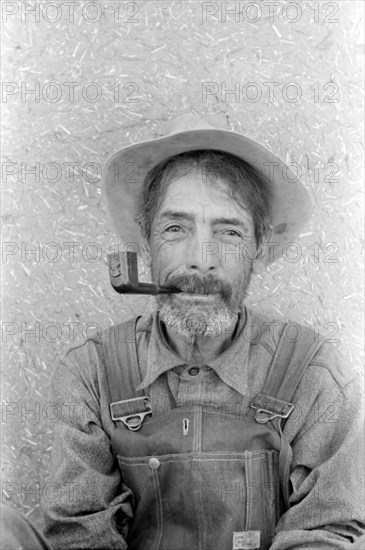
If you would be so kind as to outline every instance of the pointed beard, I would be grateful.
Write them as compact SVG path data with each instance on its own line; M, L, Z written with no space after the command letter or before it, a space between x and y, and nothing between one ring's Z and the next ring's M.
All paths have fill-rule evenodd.
M226 307L225 304L206 305L186 303L188 304L177 304L169 300L173 297L168 296L168 300L158 304L158 309L161 320L185 340L191 344L198 338L212 338L224 333L237 319L237 312L233 312ZM160 302L161 296L159 296L156 301Z

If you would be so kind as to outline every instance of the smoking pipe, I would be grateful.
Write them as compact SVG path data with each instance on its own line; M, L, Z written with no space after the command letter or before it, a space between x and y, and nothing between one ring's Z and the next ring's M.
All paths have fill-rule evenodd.
M138 266L137 253L128 251L126 252L112 252L107 255L107 260L111 285L116 292L120 294L140 294L151 295L175 293L181 292L180 288L160 286L154 283L144 283L138 281Z

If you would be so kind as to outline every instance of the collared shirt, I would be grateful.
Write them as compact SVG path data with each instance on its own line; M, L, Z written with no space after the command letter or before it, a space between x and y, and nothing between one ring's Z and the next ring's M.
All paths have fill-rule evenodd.
M169 347L157 314L146 321L142 320L139 325L141 332L151 330L148 346L139 345L142 350L146 350L147 354L139 353L141 370L144 375L141 383L136 389L146 390L150 395L154 412L157 416L166 413L173 406L206 404L224 410L228 408L233 412L238 408L242 410L247 408L250 394L247 378L248 370L243 361L248 359L251 336L252 324L249 313L240 316L233 344L215 359L201 363L186 361L178 355ZM162 383L165 372L170 393L170 400L166 400L166 386Z
M251 326L249 320L246 324L246 313L240 315L237 328L235 329L232 345L223 352L215 359L207 361L202 364L187 362L173 351L168 344L157 313L152 319L151 336L146 363L146 374L137 389L146 389L165 372L168 372L168 378L170 389L174 389L174 395L180 390L181 381L187 378L191 382L190 372L193 367L194 383L191 391L196 392L196 386L200 384L203 376L206 380L207 385L212 384L214 379L219 378L220 389L226 387L221 385L221 381L242 395L248 395L247 378L247 368L242 369L242 358L248 358L251 335ZM218 397L215 393L213 399L208 402L215 402ZM182 371L181 366L186 368L187 374ZM222 339L230 335L225 332ZM211 370L217 375L212 375ZM184 398L180 403L185 403ZM247 313L249 319L251 314ZM222 403L224 399L219 398ZM195 378L198 373L199 377Z
M345 369L332 343L324 343L311 362L294 396L296 407L286 424L285 433L294 449L291 470L291 507L280 519L271 550L330 549L343 549L362 532L362 470L361 466L363 425L361 383L349 364ZM110 449L110 437L115 428L109 413L110 396L105 370L105 362L101 334L70 351L57 368L53 382L54 394L53 400L63 412L56 426L51 470L49 481L57 490L57 500L44 497L45 534L54 548L128 548L123 537L126 526L125 519L132 515L127 490L121 491L120 474ZM173 407L190 404L207 404L225 411L245 415L254 397L260 392L273 359L284 324L261 318L246 310L240 321L231 345L216 358L203 364L189 363L175 353L168 345L156 312L143 316L137 323L138 354L142 377L140 386L150 395L153 415L165 414Z

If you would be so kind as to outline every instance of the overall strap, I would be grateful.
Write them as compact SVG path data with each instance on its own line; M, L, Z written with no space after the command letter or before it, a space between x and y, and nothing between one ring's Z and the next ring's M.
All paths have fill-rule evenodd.
M255 420L260 423L265 423L276 418L282 418L281 426L283 427L286 420L295 406L291 401L299 384L310 362L324 341L325 337L317 333L308 327L300 327L300 332L295 340L289 339L287 329L289 325L286 325L279 342L278 346L261 392L255 397L251 405L256 411Z
M288 337L288 324L282 334L275 354L263 387L260 393L256 396L251 404L252 408L256 409L255 420L261 424L271 421L275 429L279 432L281 439L281 445L279 457L279 473L285 504L289 509L289 485L290 467L292 459L292 451L289 441L283 433L284 424L295 407L295 403L291 401L310 362L322 344L325 337L317 333L308 327L299 327L298 337L294 340Z
M263 388L262 393L272 396L280 400L291 401L292 398L310 362L324 341L325 337L317 333L308 327L300 327L299 338L289 341L286 328L284 330L280 340L271 366Z
M140 316L133 319L112 327L103 332L103 347L105 362L105 369L108 382L111 402L110 407L111 417L114 422L122 422L128 428L133 431L138 430L141 426L145 416L151 414L151 410L148 398L143 391L137 391L136 388L141 382L141 375L138 358L136 328L137 323Z
M139 317L117 325L112 326L103 332L103 348L105 360L105 364L111 399L111 401L125 400L145 395L141 390L137 392L135 388L141 383L141 377L138 360L136 334L136 325Z

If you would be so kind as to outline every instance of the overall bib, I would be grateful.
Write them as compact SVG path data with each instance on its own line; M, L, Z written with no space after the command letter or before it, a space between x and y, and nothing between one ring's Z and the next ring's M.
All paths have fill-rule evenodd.
M155 417L149 407L148 397L134 389L141 381L136 346L137 338L132 342L122 342L110 329L103 334L103 340L107 374L111 393L111 413L116 426L111 442L121 473L122 483L132 491L134 516L129 528L127 542L129 550L224 550L269 549L275 534L275 527L280 517L288 507L291 448L282 431L284 422L295 407L291 400L308 364L324 339L313 339L313 331L304 328L299 342L291 342L282 337L262 390L253 400L246 414L227 413L210 406L178 406L166 414ZM125 327L118 325L122 335Z

